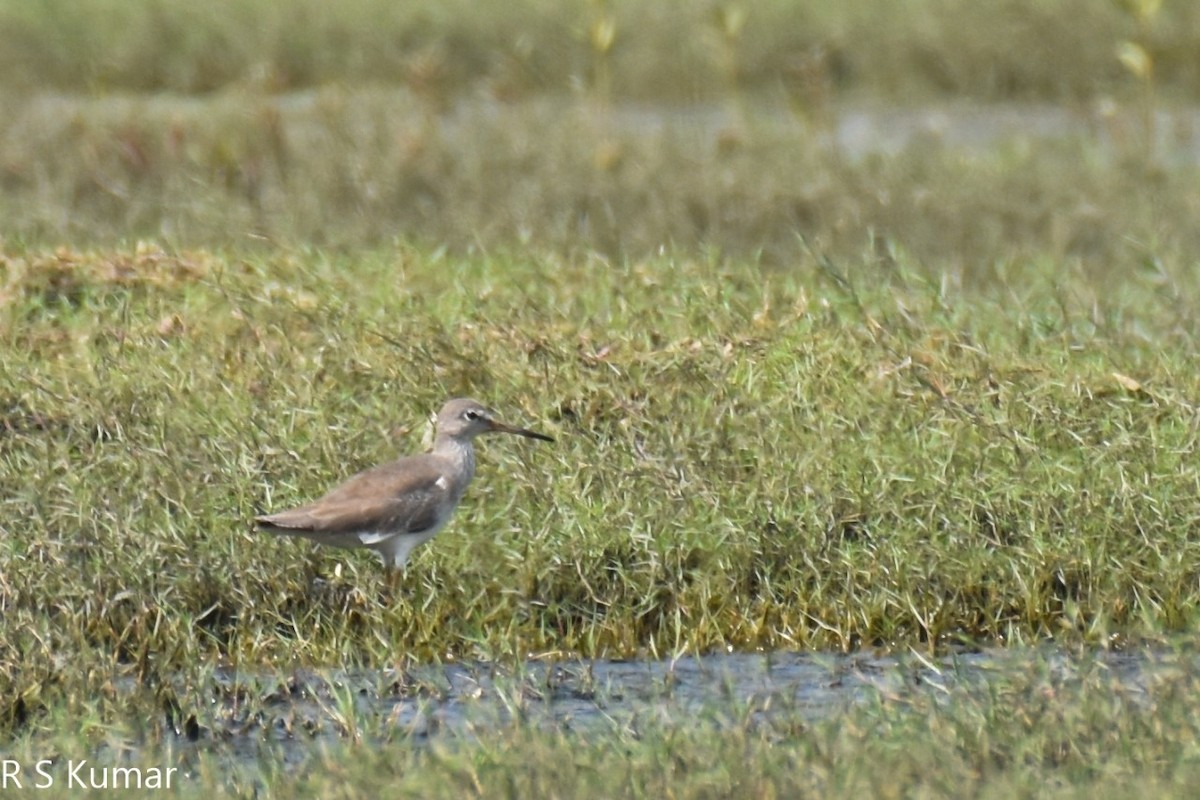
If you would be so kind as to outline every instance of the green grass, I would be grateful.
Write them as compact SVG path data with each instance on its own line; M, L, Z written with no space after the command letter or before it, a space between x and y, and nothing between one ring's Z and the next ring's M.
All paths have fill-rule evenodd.
M1189 254L1197 248L1198 177L1189 125L1198 21L1193 3L1171 3L1141 28L1114 4L1079 0L983 4L926 0L901 6L859 0L822 9L784 2L748 7L739 45L721 39L715 8L699 4L528 4L537 14L486 4L383 4L370 0L338 5L225 2L198 8L159 1L150 14L137 3L33 4L0 1L0 49L6 112L0 123L0 231L11 248L125 244L145 238L175 248L316 247L347 252L416 242L423 251L527 253L639 260L663 252L787 267L805 256L798 234L845 262L856 263L873 237L884 259L894 250L925 267L985 280L998 261L1049 258L1101 277ZM942 146L936 132L917 138L899 155L846 152L834 133L848 102L871 109L884 130L913 106L1013 100L1071 108L1073 129L1057 137L1013 137L976 149ZM603 59L611 86L598 86L587 28L598 14L617 19L616 43ZM1133 39L1144 48L1154 75L1140 82L1116 59L1117 45ZM1152 111L1183 111L1155 136ZM974 132L966 113L950 117Z
M1174 2L1140 29L1111 2L753 4L740 35L723 39L712 5L384 3L153 3L0 3L0 507L0 757L64 753L185 760L200 776L181 793L252 792L259 777L232 773L216 739L184 744L192 730L221 731L223 702L267 712L270 686L228 691L212 681L219 664L270 679L297 666L389 668L461 658L520 665L529 657L640 658L730 649L947 650L1045 642L1090 649L1175 641L1193 634L1200 581L1196 379L1200 182L1186 129L1152 147L1128 116L1195 96L1196 5ZM362 747L384 724L331 706L321 723L347 741L294 773L260 752L267 790L333 796L401 787L417 794L591 794L600 775L625 796L925 794L1182 794L1195 783L1195 687L1186 655L1174 673L1138 696L1095 669L1064 685L1017 673L976 695L887 697L823 723L619 726L592 739L520 725L415 750L394 730ZM395 593L372 557L254 533L251 517L312 498L357 469L420 448L428 414L452 395L474 395L559 442L484 441L477 480L451 526L417 554ZM898 155L851 155L825 140L847 99L887 111L911 100L1062 102L1076 109L1083 134L957 149L920 137ZM1147 49L1154 78L1138 84L1114 55L1125 39ZM588 29L612 15L613 47L601 58ZM665 114L663 129L637 124L638 102ZM697 126L691 112L723 115Z
M311 0L286 3L221 0L199 6L175 0L73 3L68 0L4 0L0 7L0 84L16 89L201 93L252 83L273 90L291 90L337 83L407 84L437 104L482 91L504 99L608 85L616 98L674 102L719 97L732 85L751 91L768 91L809 108L840 92L862 92L894 97L968 95L983 99L1080 100L1098 92L1123 91L1128 79L1113 53L1118 41L1141 37L1156 66L1157 79L1172 95L1194 97L1200 82L1193 55L1200 43L1200 17L1193 3L1169 0L1144 32L1117 2L1013 0L985 5L957 0L915 0L902 5L861 0L831 4L781 2L657 3L524 0L505 4L451 0L390 3L385 0L353 0L332 6ZM612 22L614 34L603 63L591 31L602 19ZM722 24L722 11L745 20L740 29Z
M1190 630L1200 587L1195 406L1192 295L1175 284L1173 306L1160 277L1133 278L1105 296L1042 266L1012 264L1007 284L965 292L897 267L871 285L809 262L785 273L672 258L626 264L504 257L458 260L410 249L345 257L299 252L271 257L161 252L146 246L134 252L9 254L0 344L0 464L4 535L0 549L0 679L11 725L35 708L128 671L156 684L219 660L247 666L298 663L375 665L453 657L511 660L546 651L594 656L668 655L687 650L1036 642L1048 636L1103 645ZM356 469L419 448L425 416L450 395L485 397L507 416L558 435L552 447L499 439L483 444L480 476L453 526L417 554L402 590L390 597L373 558L255 534L250 517L311 498Z
M503 107L474 106L431 122L410 98L383 91L333 87L297 102L250 94L195 100L153 98L64 101L44 98L17 105L0 130L0 206L6 238L15 246L116 245L145 237L178 248L314 248L346 252L392 247L397 240L451 253L597 254L619 261L666 252L787 267L806 257L800 235L855 268L873 237L881 263L894 256L989 283L1006 260L1051 259L1096 278L1154 268L1154 259L1184 258L1199 247L1200 171L1186 153L1176 164L1143 159L1134 141L1106 146L1095 135L1003 140L990 147L965 150L919 139L898 156L849 157L784 114L747 112L741 127L693 125L667 111L662 131L633 122L610 125L584 102L539 100Z
M48 723L59 733L49 736L18 736L2 754L23 766L24 789L32 790L35 762L53 757L45 769L55 782L38 796L75 797L89 793L69 784L68 765L83 758L95 767L175 768L170 795L185 798L206 796L351 798L393 794L432 797L749 797L1051 797L1074 798L1188 797L1199 775L1194 650L1162 653L1137 684L1124 682L1103 662L1046 653L1004 665L980 684L972 671L959 684L955 667L943 667L943 684L927 685L904 676L908 667L897 667L898 689L870 693L829 717L812 720L776 697L766 718L762 699L732 698L719 710L698 713L666 701L650 714L624 714L583 732L516 719L457 735L437 734L427 741L377 714L349 715L342 704L332 704L314 720L291 711L286 701L262 704L253 696L200 709L201 728L225 712L264 730L237 745L218 736L193 746L182 732L190 723L144 724L104 723L95 703L73 715L57 715ZM274 735L285 727L299 741L323 741L306 763L284 767ZM119 698L150 719L161 717L152 698ZM332 728L343 732L341 744L319 739Z

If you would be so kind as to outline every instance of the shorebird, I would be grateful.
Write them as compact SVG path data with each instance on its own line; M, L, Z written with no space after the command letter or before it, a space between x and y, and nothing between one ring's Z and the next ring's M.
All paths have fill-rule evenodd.
M447 401L437 416L434 441L430 453L406 457L360 472L311 504L254 518L260 529L274 533L308 539L320 544L349 548L367 548L373 550L387 566L399 574L413 549L433 537L447 523L473 477L476 463L472 439L482 434L499 432L552 442L552 437L502 423L489 408L474 400L461 398Z

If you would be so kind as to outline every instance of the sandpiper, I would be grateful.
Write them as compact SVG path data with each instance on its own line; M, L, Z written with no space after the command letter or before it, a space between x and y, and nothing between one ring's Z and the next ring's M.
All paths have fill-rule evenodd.
M473 438L485 433L500 432L551 442L552 437L499 422L492 411L474 399L449 399L438 414L432 451L407 457L360 472L311 504L255 518L259 528L275 533L306 538L321 544L352 548L364 547L375 551L386 567L400 572L413 549L433 537L447 523L476 471Z

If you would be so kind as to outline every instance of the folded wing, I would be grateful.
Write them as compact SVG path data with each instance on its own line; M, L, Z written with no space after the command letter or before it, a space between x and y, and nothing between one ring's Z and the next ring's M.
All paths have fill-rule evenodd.
M448 484L434 464L419 456L383 465L356 475L315 502L273 514L255 517L260 529L287 534L323 534L334 535L366 532L417 533L436 527L445 507L451 501Z

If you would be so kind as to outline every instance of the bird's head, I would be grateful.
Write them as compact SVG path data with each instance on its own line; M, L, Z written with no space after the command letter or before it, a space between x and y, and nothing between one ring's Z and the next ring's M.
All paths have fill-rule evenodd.
M507 433L544 441L553 442L553 438L543 434L506 424L498 419L493 411L475 400L464 398L457 398L447 402L438 414L436 426L438 436L445 436L457 439L471 439L482 434L497 432Z

